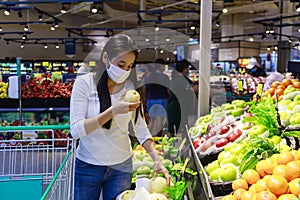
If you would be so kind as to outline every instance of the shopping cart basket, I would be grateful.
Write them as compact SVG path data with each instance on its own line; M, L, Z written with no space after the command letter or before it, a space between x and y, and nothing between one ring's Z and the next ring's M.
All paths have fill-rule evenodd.
M74 153L75 145L73 145L73 141L70 137L60 139L54 138L54 130L70 129L68 125L61 126L28 126L6 127L0 127L0 132L20 132L24 131L39 132L51 132L52 137L48 139L36 139L4 140L0 140L0 200L13 200L17 199L28 200L48 199L59 200L68 200L73 199L73 188L74 184L73 179L75 157ZM64 145L57 146L57 144L62 144Z

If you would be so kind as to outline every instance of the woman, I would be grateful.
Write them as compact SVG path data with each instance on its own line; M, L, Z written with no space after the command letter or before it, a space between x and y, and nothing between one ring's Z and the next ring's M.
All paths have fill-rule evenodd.
M154 177L161 171L170 183L170 177L167 170L163 166L155 149L154 144L144 119L140 110L140 102L130 103L123 100L126 90L135 89L133 84L128 77L132 74L137 56L137 49L131 38L125 35L115 35L105 45L102 51L99 67L95 73L88 73L77 77L72 91L70 112L71 128L71 133L74 139L80 139L79 145L77 149L75 168L75 200L98 200L102 189L103 200L109 200L113 199L120 193L125 190L130 189L132 174L132 161L131 146L128 133L128 126L130 122L133 122L135 133L139 141L150 155L154 161Z

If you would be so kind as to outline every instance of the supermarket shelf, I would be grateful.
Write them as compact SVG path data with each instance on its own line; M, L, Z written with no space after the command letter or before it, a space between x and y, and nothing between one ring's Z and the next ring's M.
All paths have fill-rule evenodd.
M70 125L68 124L64 124L66 125L51 125L35 126L6 126L0 127L0 131L14 131L31 130L61 130L70 129Z

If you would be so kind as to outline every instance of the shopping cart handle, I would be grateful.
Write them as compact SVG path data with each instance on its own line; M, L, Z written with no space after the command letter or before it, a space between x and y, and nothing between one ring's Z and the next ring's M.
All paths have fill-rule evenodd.
M0 131L10 131L21 130L19 131L24 130L61 130L70 129L70 125L68 124L64 124L66 125L51 125L35 126L0 126Z

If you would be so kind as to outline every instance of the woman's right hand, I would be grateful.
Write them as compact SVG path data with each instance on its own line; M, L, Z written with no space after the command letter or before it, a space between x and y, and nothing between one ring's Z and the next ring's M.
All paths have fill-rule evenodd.
M124 101L125 93L127 92L124 92L117 100L112 106L112 109L113 115L116 114L124 114L129 112L132 111L136 110L140 105L141 103L140 101L132 103L128 102L126 102Z

